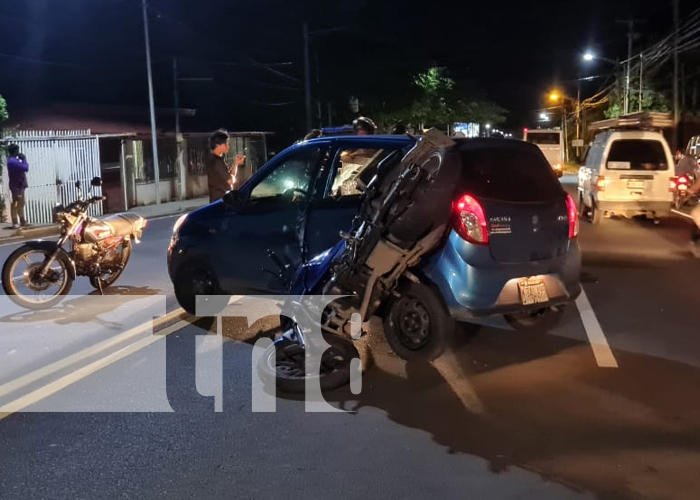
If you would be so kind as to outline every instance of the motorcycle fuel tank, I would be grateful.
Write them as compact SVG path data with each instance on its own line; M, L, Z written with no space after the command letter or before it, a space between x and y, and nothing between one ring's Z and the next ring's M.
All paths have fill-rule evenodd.
M92 242L96 242L104 240L112 236L112 230L110 226L106 223L100 220L95 220L97 221L92 221L88 224L86 226L84 230L84 237L85 241Z

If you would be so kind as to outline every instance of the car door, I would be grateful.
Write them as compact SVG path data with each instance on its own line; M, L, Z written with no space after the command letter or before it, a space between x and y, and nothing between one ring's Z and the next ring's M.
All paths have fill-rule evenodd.
M313 202L308 218L307 235L309 254L316 255L335 245L339 240L340 231L348 231L359 210L362 192L358 188L357 180L372 178L380 163L392 155L400 160L409 146L405 143L388 142L384 143L376 142L360 146L347 143L334 144L332 155L333 160L330 167L319 182L323 187L321 196Z
M221 287L230 293L281 293L286 291L286 284L273 276L280 270L268 253L272 252L285 262L290 262L294 269L300 264L301 250L299 235L300 217L308 200L315 188L319 166L327 153L327 144L317 143L299 146L276 159L275 163L265 170L265 175L253 177L240 192L245 201L238 207L227 213L222 225L222 239L225 243L219 250L217 258L226 263L220 278Z

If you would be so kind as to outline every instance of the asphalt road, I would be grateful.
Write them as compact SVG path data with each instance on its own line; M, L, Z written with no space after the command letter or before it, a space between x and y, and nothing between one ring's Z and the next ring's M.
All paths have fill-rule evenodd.
M700 303L696 282L700 266L687 252L688 221L673 219L656 226L645 221L607 220L597 228L583 221L580 242L584 252L583 284L587 301L568 311L559 327L550 334L521 334L490 327L458 338L453 352L432 365L405 363L390 354L377 324L360 344L366 369L360 396L343 389L327 395L328 403L349 413L308 413L302 400L261 397L251 371L252 343L274 324L264 320L247 328L236 319L224 322L222 412L216 412L216 397L199 396L219 392L206 381L216 378L217 351L195 343L215 340L213 324L177 321L157 343L142 335L90 355L2 397L9 383L102 342L151 315L161 315L175 308L163 258L172 220L154 221L120 283L125 287L114 307L93 305L77 296L68 316L14 312L0 319L0 404L32 393L40 397L25 410L0 420L0 498L299 498L508 498L517 499L609 498L696 499L700 486L700 344L696 318ZM51 326L60 332L75 329L81 342L49 347ZM32 336L35 350L52 351L21 364L11 358L29 349L22 337ZM276 412L252 412L261 399L276 402ZM123 299L138 290L149 290L137 300ZM128 348L137 337L144 347L131 353ZM53 392L46 387L63 380L65 388ZM152 292L166 297L147 301ZM0 247L0 259L12 249ZM82 368L85 376L69 378ZM113 363L99 365L109 355Z

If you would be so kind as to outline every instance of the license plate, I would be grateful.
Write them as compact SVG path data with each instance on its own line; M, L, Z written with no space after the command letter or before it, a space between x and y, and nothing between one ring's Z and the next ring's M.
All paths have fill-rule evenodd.
M537 279L525 279L518 282L518 286L520 294L521 304L526 305L545 303L549 301L549 299L544 281Z
M628 189L644 189L645 185L644 181L628 181L627 184Z

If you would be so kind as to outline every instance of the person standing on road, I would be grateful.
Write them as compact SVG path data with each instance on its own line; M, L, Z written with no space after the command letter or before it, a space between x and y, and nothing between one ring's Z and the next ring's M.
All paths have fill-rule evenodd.
M211 135L209 143L210 152L206 162L210 200L210 204L222 198L226 192L232 190L236 183L236 177L239 166L245 162L245 155L236 155L232 166L227 165L224 158L230 149L228 133L222 130L218 130Z
M8 147L8 158L7 162L10 190L12 195L11 210L12 228L15 229L28 226L25 216L24 210L25 204L25 191L28 186L27 177L26 175L29 170L29 165L24 154L20 153L19 145L13 144Z

